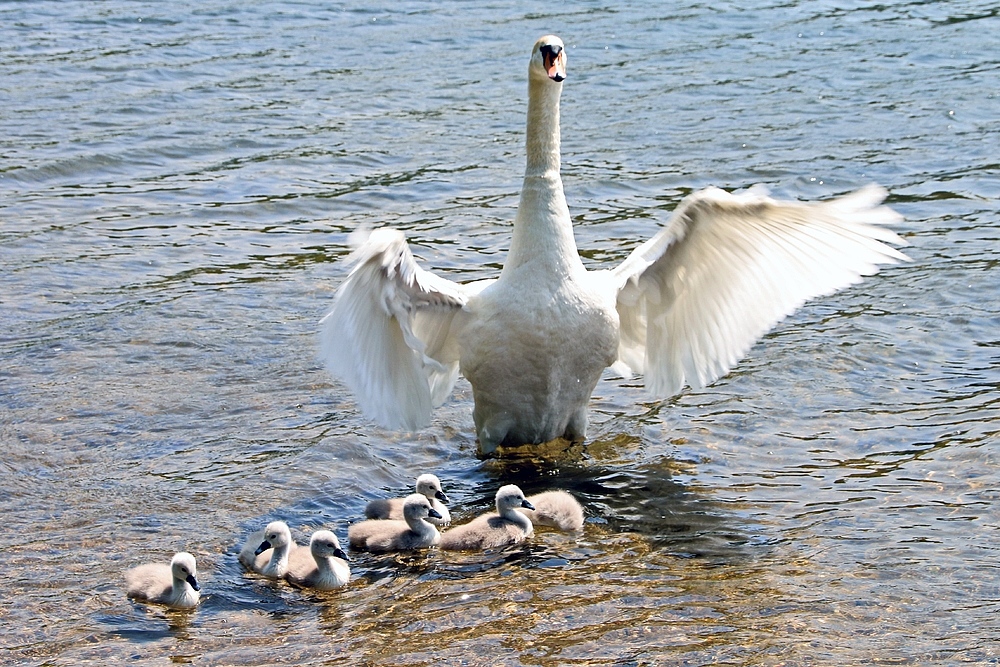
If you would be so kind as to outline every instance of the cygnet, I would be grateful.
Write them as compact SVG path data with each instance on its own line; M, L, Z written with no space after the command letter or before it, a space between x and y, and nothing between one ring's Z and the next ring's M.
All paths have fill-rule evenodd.
M249 569L264 576L275 579L282 578L288 570L288 564L290 553L299 547L293 542L289 526L284 521L273 521L268 524L263 531L257 531L250 536L241 551L239 557L240 562Z
M308 551L302 548L293 550L289 558L288 569L285 577L291 583L298 586L314 588L320 590L331 590L346 585L350 579L350 571L347 554L343 551L335 534L328 530L318 530L312 534Z
M174 555L169 565L162 563L143 564L125 572L126 590L128 597L141 601L161 604L180 609L193 608L198 604L200 597L200 587L197 581L197 571L195 558L188 552L180 552Z
M352 547L377 552L408 550L427 548L436 545L441 537L437 527L427 521L428 518L441 518L440 514L431 506L429 500L422 494L412 494L405 499L403 506L404 520L369 520L351 525L348 530L349 542Z
M448 498L443 491L438 477L432 474L422 474L416 479L415 492L428 498L432 508L440 514L442 518L429 517L427 521L439 526L445 526L449 524L451 519L449 510L444 503L448 503ZM403 509L404 498L371 500L365 507L365 516L369 519L379 519L404 520Z
M520 488L515 485L505 485L497 491L495 500L497 513L489 513L478 517L471 522L451 529L442 536L440 548L451 550L482 550L517 543L534 533L530 519L517 511L517 508L535 509L526 498Z
M567 532L572 532L582 530L584 522L583 508L577 500L567 491L555 490L529 496L528 501L534 506L535 510L519 509L517 510L529 518L533 525L542 525L552 527Z

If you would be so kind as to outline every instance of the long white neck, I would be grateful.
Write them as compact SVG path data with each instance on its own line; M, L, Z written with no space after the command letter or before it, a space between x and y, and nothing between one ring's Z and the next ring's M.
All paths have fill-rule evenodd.
M560 145L560 101L562 84L532 74L529 77L529 94L526 133L526 177L539 176L559 179L561 146Z
M559 101L562 85L532 71L529 75L529 95L526 138L526 170L509 254L502 273L509 273L530 262L541 270L561 277L584 270L574 240L571 220L560 176L560 142Z

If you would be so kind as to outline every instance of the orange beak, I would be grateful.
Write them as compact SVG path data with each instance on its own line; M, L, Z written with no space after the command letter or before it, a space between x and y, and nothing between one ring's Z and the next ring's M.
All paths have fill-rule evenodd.
M543 64L547 75L551 79L557 82L563 81L566 77L566 58L562 47L556 46L547 46L542 48Z

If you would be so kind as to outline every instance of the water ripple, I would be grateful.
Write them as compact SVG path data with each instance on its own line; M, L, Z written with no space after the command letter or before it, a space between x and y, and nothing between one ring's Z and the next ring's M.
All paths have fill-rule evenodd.
M162 660L241 665L323 662L333 664L700 664L995 663L1000 605L997 572L998 307L997 212L997 9L975 1L846 7L833 2L747 7L731 3L607 7L462 4L208 3L8 3L0 8L0 266L0 431L9 577L0 645L11 660L34 664ZM430 427L416 434L387 433L359 417L351 395L325 375L316 358L315 329L345 271L350 231L388 223L405 231L423 265L460 281L491 277L503 266L523 168L524 58L533 38L548 31L566 38L571 74L563 94L563 175L582 255L590 268L617 262L665 222L681 197L707 184L739 189L762 181L779 197L824 199L874 181L889 188L913 261L802 309L764 338L734 372L711 387L652 402L637 381L605 377L591 403L592 439L584 446L502 461L476 460L470 387L462 381ZM530 492L564 487L582 499L588 521L580 537L542 529L526 544L486 554L356 555L351 586L328 594L299 591L243 573L235 553L246 534L272 519L288 520L300 542L319 525L345 534L370 498L405 493L424 469L440 475L460 520L489 509L498 484L516 482ZM196 613L155 610L123 599L121 571L180 549L196 553L207 594Z

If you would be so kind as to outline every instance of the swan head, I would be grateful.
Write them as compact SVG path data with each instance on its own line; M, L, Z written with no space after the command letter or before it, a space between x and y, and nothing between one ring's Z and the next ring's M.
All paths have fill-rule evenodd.
M197 581L197 571L195 558L190 553L184 552L179 552L173 556L170 564L172 577L176 580L183 581L190 585L193 590L200 591L200 587Z
M547 35L542 37L535 43L529 67L532 77L542 77L560 84L566 77L566 51L562 40L554 35Z
M350 560L342 548L338 539L333 532L326 530L321 530L313 533L310 542L310 550L313 555L317 557L336 557L346 561Z
M505 485L497 491L495 500L498 513L502 515L519 507L534 510L534 506L526 499L521 489L515 485Z
M425 519L431 517L441 519L441 515L438 511L432 508L427 497L421 494L415 493L407 497L404 501L403 510L404 518L408 522Z
M255 555L259 555L268 549L276 549L290 545L291 541L291 535L290 530L286 523L282 521L275 521L268 524L265 529L264 539L255 551Z
M416 481L416 492L428 498L436 498L442 502L447 503L448 499L442 489L439 479L434 474L421 474Z

